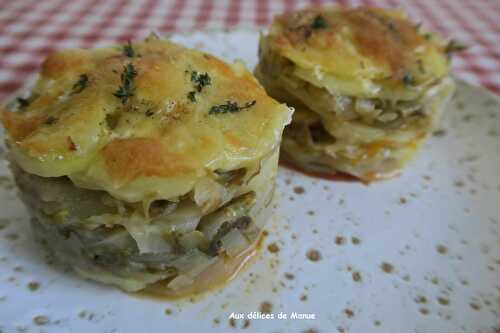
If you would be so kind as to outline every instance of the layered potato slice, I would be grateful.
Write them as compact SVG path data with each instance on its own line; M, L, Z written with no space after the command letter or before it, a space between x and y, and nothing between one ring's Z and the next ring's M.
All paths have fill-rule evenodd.
M40 75L29 95L7 105L0 114L6 131L12 170L23 200L33 216L32 223L36 236L55 258L85 277L118 286L127 291L149 290L166 295L175 296L202 291L233 276L239 265L252 255L269 215L274 191L280 142L284 126L290 122L292 110L267 96L265 91L241 63L229 65L210 55L178 45L152 35L144 41L92 50L74 49L53 53L43 63Z
M446 44L442 40L409 21L404 14L398 11L369 8L312 7L296 12L275 17L268 33L261 36L259 48L259 63L255 70L256 76L271 96L296 108L291 125L285 130L282 146L283 157L305 170L330 174L341 171L366 181L389 177L395 174L413 157L427 137L437 125L443 109L454 90L454 81L449 77L450 53L460 48L454 41Z

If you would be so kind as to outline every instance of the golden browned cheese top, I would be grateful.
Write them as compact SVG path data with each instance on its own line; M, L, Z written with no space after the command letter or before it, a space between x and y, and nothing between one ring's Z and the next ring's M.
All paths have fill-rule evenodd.
M2 121L6 129L13 158L26 171L45 177L68 176L79 186L106 190L116 196L128 200L140 200L145 196L175 196L184 194L202 177L215 170L232 170L254 163L268 154L278 145L284 125L290 120L290 110L269 97L249 72L240 64L229 65L214 57L152 36L141 42L93 50L73 49L53 53L43 63L40 75L28 100L22 108L10 107L2 110Z
M353 77L363 78L381 82L389 86L397 86L420 83L442 77L448 73L449 64L443 43L436 36L423 32L420 26L409 21L401 12L374 8L362 8L346 9L331 7L317 8L313 7L290 14L286 14L276 17L270 31L270 44L273 49L299 66L305 68L313 68L324 73L332 74L342 79Z

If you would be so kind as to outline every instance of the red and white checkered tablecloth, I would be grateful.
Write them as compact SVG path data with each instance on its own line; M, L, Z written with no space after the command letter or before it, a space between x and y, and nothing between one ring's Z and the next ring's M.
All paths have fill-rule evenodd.
M263 28L269 24L273 15L308 5L333 4L348 6L367 5L389 7L402 7L414 20L423 22L426 27L448 37L452 37L470 46L468 50L454 58L454 69L456 76L474 84L481 85L500 95L500 0L340 0L336 1L318 0L175 0L168 1L156 0L133 1L117 0L0 0L0 99L17 90L26 78L37 71L40 64L48 53L54 50L70 47L91 47L98 43L123 41L145 37L151 30L161 33L187 31L197 29Z

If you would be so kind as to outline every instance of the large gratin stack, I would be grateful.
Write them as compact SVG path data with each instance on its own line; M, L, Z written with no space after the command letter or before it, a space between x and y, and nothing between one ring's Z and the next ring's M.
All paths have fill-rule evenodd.
M238 268L253 252L269 215L274 191L281 134L291 117L291 109L270 98L241 63L229 65L208 54L185 48L152 35L144 41L93 50L73 49L53 53L43 63L40 75L29 95L19 98L2 110L2 121L6 129L12 170L22 199L31 212L33 232L55 259L71 267L82 276L118 286L127 291L146 290L172 296L202 291L232 276Z
M284 159L307 171L333 174L340 171L367 181L389 177L398 172L414 155L438 122L443 109L454 90L454 81L449 77L450 53L461 48L454 41L446 43L417 24L413 24L399 11L370 8L347 9L332 7L317 7L277 16L267 34L260 37L259 61L255 74L271 96L296 108L291 125L285 130L282 146L282 152Z

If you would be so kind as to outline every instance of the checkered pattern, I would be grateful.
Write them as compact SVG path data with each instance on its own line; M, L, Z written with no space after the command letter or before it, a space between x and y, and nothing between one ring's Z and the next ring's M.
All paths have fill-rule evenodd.
M26 78L37 70L42 60L53 50L71 47L91 47L107 43L145 37L151 30L161 33L182 32L199 29L263 28L269 24L273 15L309 5L336 4L348 6L369 5L388 7L401 7L409 13L412 18L423 22L425 26L446 36L453 37L470 46L468 50L457 56L454 61L454 71L457 76L471 83L484 86L500 96L500 0L340 0L336 1L318 0L175 0L168 1L154 0L135 1L115 0L0 0L0 99L18 89Z

